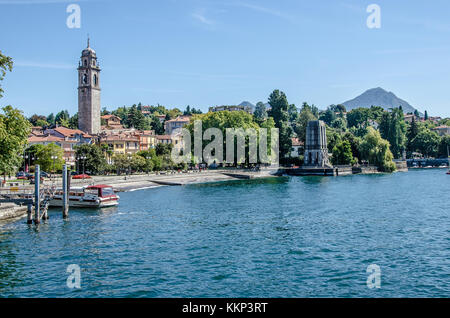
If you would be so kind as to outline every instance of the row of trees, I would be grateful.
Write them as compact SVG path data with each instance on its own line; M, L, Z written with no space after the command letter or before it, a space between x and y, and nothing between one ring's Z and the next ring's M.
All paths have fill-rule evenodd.
M146 172L159 171L173 169L186 169L185 165L175 164L171 158L172 144L158 144L154 149L150 149L146 151L140 151L134 154L108 154L108 149L94 144L84 144L75 147L76 166L73 168L80 173L85 172L96 175L108 173L115 173L119 174L133 172ZM62 148L55 144L44 145L36 144L29 147L24 152L28 156L26 160L32 167L38 163L43 171L52 172L56 172L61 171L64 163L64 153ZM111 164L108 163L106 159L107 155L111 155ZM16 167L20 167L20 163Z

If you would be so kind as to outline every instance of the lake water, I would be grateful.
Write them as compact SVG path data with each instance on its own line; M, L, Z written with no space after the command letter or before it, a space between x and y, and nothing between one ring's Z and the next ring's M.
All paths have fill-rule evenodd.
M51 210L49 221L36 228L25 224L25 219L0 225L0 297L450 297L450 178L442 169L432 170L419 170L389 175L374 175L339 177L298 177L159 188L122 193L119 207L100 210L70 210L70 220L63 221L60 210ZM81 289L69 289L66 284L69 264L78 264L81 269ZM373 263L381 268L381 288L369 289L366 283L368 276L366 269Z

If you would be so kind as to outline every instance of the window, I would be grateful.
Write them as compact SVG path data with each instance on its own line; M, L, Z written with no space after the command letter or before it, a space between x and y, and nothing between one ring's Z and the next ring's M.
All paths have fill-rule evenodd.
M84 66L87 67L87 60L85 58L84 62Z
M94 85L97 86L97 76L98 75L94 74L93 81L94 81Z
M112 188L103 188L102 191L102 196L107 196L114 195L114 192Z

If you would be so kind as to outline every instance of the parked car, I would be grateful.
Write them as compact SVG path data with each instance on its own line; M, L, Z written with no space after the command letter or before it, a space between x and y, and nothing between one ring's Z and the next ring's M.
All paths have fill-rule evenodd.
M41 177L48 178L51 176L46 172L45 171L41 171L40 175L41 173Z
M41 174L41 178L50 178L50 175L44 171L41 171L40 176ZM29 173L27 178L30 180L33 178L34 178L35 174L33 173L30 174Z
M86 174L79 174L77 175L72 176L72 179L89 179L92 177Z
M16 175L16 178L19 179L28 179L29 175L28 173L21 171L22 172L18 172Z
M34 175L32 175L29 180L30 180L30 184L35 184L35 180ZM41 176L40 178L40 182L43 183L44 181L44 177Z

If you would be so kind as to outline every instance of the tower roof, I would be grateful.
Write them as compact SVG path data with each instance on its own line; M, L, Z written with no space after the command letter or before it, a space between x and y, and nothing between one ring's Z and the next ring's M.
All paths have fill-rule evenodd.
M88 56L90 55L95 56L96 54L95 50L93 50L90 46L90 39L88 35L87 44L87 48L82 51L82 56Z

